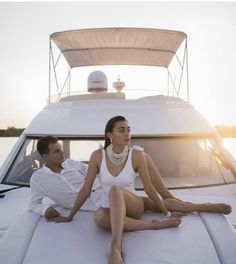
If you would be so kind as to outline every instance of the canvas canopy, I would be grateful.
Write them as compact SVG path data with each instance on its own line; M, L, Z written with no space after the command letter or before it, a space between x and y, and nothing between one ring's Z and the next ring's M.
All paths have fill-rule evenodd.
M99 65L144 65L164 67L168 67L173 57L180 46L187 37L185 33L177 31L154 29L126 28L103 28L101 29L84 29L61 32L55 33L51 35L51 39L55 43L66 59L70 67L75 67Z

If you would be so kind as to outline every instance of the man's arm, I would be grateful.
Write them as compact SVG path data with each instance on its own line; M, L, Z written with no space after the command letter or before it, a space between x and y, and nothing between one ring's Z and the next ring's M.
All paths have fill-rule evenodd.
M44 216L48 219L52 219L51 218L61 215L57 212L57 210L47 205L43 205L42 201L45 196L45 194L35 180L31 178L30 182L31 196L29 204L29 210L42 216Z
M45 218L49 220L50 219L60 216L60 213L55 209L51 207L47 208L47 209L44 214Z
M78 171L85 177L87 174L88 168L88 164L84 164L86 163L80 161L76 161L78 167Z

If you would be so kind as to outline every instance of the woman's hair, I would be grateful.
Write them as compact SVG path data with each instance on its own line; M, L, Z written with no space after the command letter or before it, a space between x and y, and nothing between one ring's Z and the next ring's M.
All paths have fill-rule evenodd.
M104 149L106 149L111 143L110 139L108 138L107 133L110 132L110 133L112 132L114 127L116 123L116 122L123 121L127 121L125 117L121 116L116 116L112 118L107 122L105 129L105 142Z
M44 154L47 154L49 150L48 146L50 145L48 144L52 144L57 143L58 139L56 137L52 136L47 136L40 138L37 143L37 149L41 156Z

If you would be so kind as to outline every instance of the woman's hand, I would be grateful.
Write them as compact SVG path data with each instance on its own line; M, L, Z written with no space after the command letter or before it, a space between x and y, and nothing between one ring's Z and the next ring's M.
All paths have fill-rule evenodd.
M171 213L171 217L178 218L182 218L182 217L187 215L188 214L178 211L172 211Z
M48 220L50 222L61 223L65 222L63 223L67 222L71 222L72 220L73 219L69 216L65 217L67 216L62 216L60 215L58 216Z

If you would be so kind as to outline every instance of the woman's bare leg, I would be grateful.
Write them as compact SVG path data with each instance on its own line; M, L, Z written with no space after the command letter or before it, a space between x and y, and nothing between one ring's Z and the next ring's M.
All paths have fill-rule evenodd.
M151 180L156 190L161 196L164 200L163 200L167 208L167 210L174 211L178 211L186 213L193 212L210 212L227 214L231 213L231 206L227 204L221 203L204 203L198 204L189 202L185 202L175 198L169 191L164 183L158 170L153 161L148 154L145 153L145 156ZM145 205L145 209L149 209L153 210L160 211L153 203L150 198L146 198L150 200L146 200Z
M155 230L167 228L174 227L178 226L180 224L180 220L179 220L175 218L169 218L162 220L158 221L154 220L149 222L138 219L131 218L126 216L124 220L124 231L129 231L150 230L155 229ZM111 230L110 215L109 209L105 208L101 208L96 211L95 216L95 220L97 225L104 228Z
M109 194L110 210L110 219L112 235L112 239L109 257L109 264L119 264L123 263L122 254L122 237L124 224L124 220L126 215L126 207L124 197L122 193L119 188L120 187L112 186Z
M177 211L185 213L198 212L207 212L218 213L227 214L231 213L231 206L227 204L221 203L197 203L185 202L171 198L169 199L163 199L163 201L168 211ZM151 210L160 212L161 211L153 202L150 198L146 197L144 198L145 210Z
M109 264L118 263L116 264L123 263L122 256L122 237L124 228L126 223L126 228L130 230L137 230L146 229L150 227L153 229L155 225L159 228L164 228L174 226L178 226L181 220L177 219L167 219L161 222L161 223L156 221L146 224L142 221L138 220L143 215L144 209L143 199L135 195L116 186L112 186L109 194L110 208L110 226L112 233L112 239L110 252L109 259Z
M219 213L226 214L226 215L231 213L231 206L227 204L221 203L194 203L179 201L175 199L167 199L163 200L168 210L173 211L179 211L187 213L190 212L206 212Z

